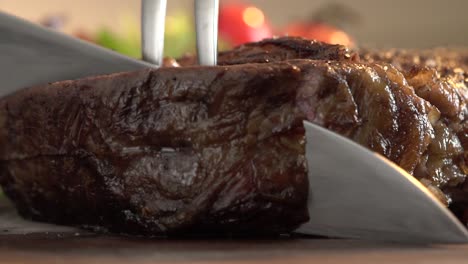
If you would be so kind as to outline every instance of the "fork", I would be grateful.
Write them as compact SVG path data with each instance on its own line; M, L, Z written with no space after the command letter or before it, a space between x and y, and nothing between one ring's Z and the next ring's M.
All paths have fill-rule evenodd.
M167 0L142 0L142 56L144 60L154 64L161 67L163 61L164 41L165 20L167 4ZM194 0L196 32L196 37L198 60L198 64L209 66L216 65L217 61L218 24L219 0Z

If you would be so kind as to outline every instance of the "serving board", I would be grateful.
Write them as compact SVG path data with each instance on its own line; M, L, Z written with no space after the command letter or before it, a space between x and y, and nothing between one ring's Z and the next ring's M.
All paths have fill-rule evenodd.
M349 264L384 263L434 263L438 264L447 263L468 263L468 245L414 245L370 242L354 240L321 239L298 236L269 239L188 239L181 240L167 239L149 239L99 235L74 228L31 222L24 220L17 215L13 207L4 200L0 200L0 263L14 264L19 263L32 263L45 264L56 263L79 264L83 263L90 264L95 263L106 264L133 263L131 264L150 263L285 263L291 264L302 263L344 263Z

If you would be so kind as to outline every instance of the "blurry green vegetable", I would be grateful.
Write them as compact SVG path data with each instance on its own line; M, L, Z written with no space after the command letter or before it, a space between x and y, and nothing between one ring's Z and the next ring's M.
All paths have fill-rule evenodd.
M188 53L195 53L196 43L196 38L193 17L184 12L172 13L166 17L165 37L164 50L164 55L170 57L176 58ZM120 28L119 32L114 32L108 29L104 28L98 31L94 41L97 44L128 56L136 58L141 58L141 37L139 24L136 21L138 20L125 17L120 22ZM219 45L219 50L224 50L230 48L230 45L226 41L220 40Z
M174 57L179 57L185 53L195 53L195 48L196 38L192 16L180 12L167 16L166 21L165 33L164 52L165 56Z
M101 29L97 34L95 40L96 43L102 46L131 57L137 58L141 57L140 43L134 39L122 36L115 33L107 29Z

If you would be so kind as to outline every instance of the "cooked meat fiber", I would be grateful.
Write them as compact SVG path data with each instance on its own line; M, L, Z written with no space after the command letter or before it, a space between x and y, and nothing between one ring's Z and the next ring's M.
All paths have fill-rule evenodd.
M330 45L298 38L269 39L255 43L250 43L219 54L220 64L229 65L255 62L260 63L275 62L303 58L325 60L348 61L361 61L365 63L378 63L387 68L388 76L398 86L415 90L416 94L426 101L432 128L430 143L424 154L415 167L402 164L405 169L423 182L443 203L448 204L455 198L453 192L446 188L459 190L460 185L464 182L468 171L468 123L466 119L468 112L467 108L468 92L466 86L468 82L468 49L439 49L418 51L392 50L383 51L375 50L361 50L358 55L339 45ZM195 62L195 58L184 57L181 61L181 65L188 65ZM391 156L387 154L389 158L395 161ZM366 147L370 145L362 142ZM334 129L337 133L341 131Z
M402 166L419 179L444 203L448 204L457 197L468 197L468 195L455 195L452 189L459 190L468 173L468 123L465 119L468 115L467 103L468 97L468 49L459 48L455 49L440 48L420 51L410 50L396 50L378 51L362 50L358 54L338 45L330 45L298 38L277 38L240 46L232 50L220 53L219 59L220 63L226 65L257 62L262 63L273 62L302 58L325 60L352 61L361 61L367 63L378 63L387 68L394 82L403 87L409 87L415 90L416 94L426 101L430 119L434 130L434 134L430 144L415 169ZM439 189L443 188L445 194ZM185 62L190 61L185 58Z
M0 154L2 161L2 173L1 180L6 192L17 205L21 214L29 218L64 224L101 226L117 232L150 235L167 233L206 232L287 232L308 219L306 203L308 187L303 156L303 134L300 115L293 105L295 94L295 80L300 76L294 66L280 65L271 69L241 66L233 69L223 68L171 68L112 75L76 81L63 82L22 91L2 101L1 112L2 119L1 138L4 143ZM283 81L286 85L273 89L275 81Z
M428 67L434 69L442 77L449 77L453 78L459 76L464 77L461 79L468 83L468 48L433 48L435 49L417 50L404 50L400 49L376 50L363 49L359 53L362 60L368 62L385 62L390 63L402 71L408 71L415 67Z
M208 67L165 68L61 82L23 90L0 101L1 181L7 195L14 201L22 215L28 218L62 224L103 227L115 232L149 235L208 232L227 233L277 233L290 231L308 219L307 204L308 186L304 156L304 133L302 121L309 120L339 132L390 158L409 171L416 167L428 145L433 132L425 103L410 87L400 83L403 77L390 72L392 68L343 61L339 62L294 60L285 62Z
M249 43L227 51L221 52L218 57L218 65L230 65L252 63L266 63L283 61L297 59L327 60L334 61L354 61L358 59L357 53L350 51L345 46L326 44L321 42L308 40L302 38L292 37L284 37L286 38L266 39L259 42ZM196 57L188 55L182 58L178 59L176 64L174 60L166 59L166 66L192 66L196 64Z
M417 95L426 100L430 106L432 114L430 119L435 131L434 136L420 163L413 174L424 183L431 182L431 184L442 189L453 203L453 207L457 207L458 215L462 216L464 222L468 222L468 198L466 178L468 171L468 73L468 49L457 48L459 49L439 48L438 49L417 51L411 50L361 51L361 59L368 62L386 62L396 66L405 76L408 82L414 89Z

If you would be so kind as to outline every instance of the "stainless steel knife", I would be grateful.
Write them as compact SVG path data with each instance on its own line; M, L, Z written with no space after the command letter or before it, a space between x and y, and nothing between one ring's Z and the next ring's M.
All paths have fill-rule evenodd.
M57 81L69 79L75 79L88 76L135 70L155 66L149 63L124 56L109 50L48 29L4 13L0 13L0 77L1 83L0 96L3 96L20 88Z
M313 234L328 236L404 242L429 243L468 243L468 233L466 229L444 205L440 202L417 180L402 169L384 157L367 149L348 139L309 122L303 121L306 132L306 154L309 182L309 191L308 206L310 217L310 221L299 228L298 233Z
M311 220L299 228L296 232L336 237L420 243L468 243L468 233L458 220L415 179L386 159L343 137L308 122L304 122L306 133L306 153L310 185L309 208ZM2 83L0 90L0 97L25 87L55 81L80 78L87 76L135 70L155 65L123 56L96 46L35 25L4 13L0 13L0 79ZM210 51L216 46L210 45Z

